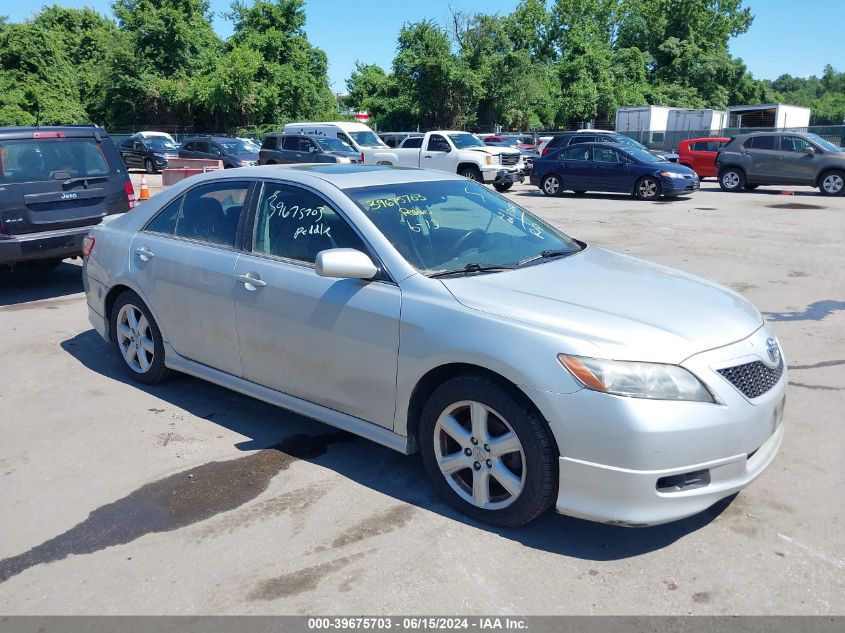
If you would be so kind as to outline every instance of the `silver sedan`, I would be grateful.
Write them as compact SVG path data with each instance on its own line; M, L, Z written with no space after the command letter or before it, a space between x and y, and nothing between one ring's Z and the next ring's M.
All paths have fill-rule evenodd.
M418 451L437 491L466 514L497 525L525 524L554 504L560 513L621 525L659 524L692 515L748 485L774 459L783 438L782 418L788 371L779 345L756 309L740 295L705 279L575 240L508 199L479 184L440 172L372 166L314 166L244 168L189 178L119 218L94 229L85 242L84 277L91 323L116 350L130 375L145 384L159 382L176 369L349 431L406 454Z

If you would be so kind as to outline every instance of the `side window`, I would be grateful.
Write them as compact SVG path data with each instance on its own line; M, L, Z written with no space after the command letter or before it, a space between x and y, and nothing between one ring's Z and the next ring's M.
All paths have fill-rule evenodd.
M163 209L149 222L144 230L146 231L170 235L174 235L178 217L184 197L180 196L169 204Z
M316 151L316 145L309 139L302 137L300 141L300 151L307 153L312 151L312 150Z
M194 151L194 143L192 142L187 142L182 145L181 149L184 151Z
M335 248L352 248L366 252L366 246L349 224L330 207L318 195L298 187L275 183L265 183L258 207L253 248L253 252L305 262L313 263L320 251Z
M402 148L421 148L423 137L412 137L405 140L402 145Z
M759 136L757 137L752 137L746 141L745 146L748 147L759 150L773 150L775 137L773 136Z
M596 142L600 139L594 136L575 136L572 140L571 144L581 143Z
M276 141L278 137L268 135L264 139L261 147L262 149L275 150L277 146Z
M220 146L213 143L209 143L209 147L208 151L211 155L218 156L223 156L223 152Z
M450 147L447 141L443 136L439 135L432 135L429 139L427 147L427 151L446 152L450 150Z
M133 150L139 152L145 152L145 148L143 144L139 141L135 141L133 144Z
M288 136L284 137L283 144L283 149L287 151L299 151L299 137L295 136Z
M194 151L202 153L209 153L209 146L208 142L200 141L195 142Z
M563 160L580 161L590 161L590 147L586 147L575 145L565 149L562 153Z
M354 143L350 137L344 133L342 132L338 132L336 137L348 145L353 148L355 147Z
M781 151L803 153L807 147L812 146L808 141L800 137L794 136L785 136L787 135L781 137L781 141L780 145Z
M174 232L176 236L228 247L234 247L240 215L251 183L224 181L196 187L185 194Z
M593 152L593 157L594 161L606 163L620 163L619 154L614 149L601 147L594 147Z

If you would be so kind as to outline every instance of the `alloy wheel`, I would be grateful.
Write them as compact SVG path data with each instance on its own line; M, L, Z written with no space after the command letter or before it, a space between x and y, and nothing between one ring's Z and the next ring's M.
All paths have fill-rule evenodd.
M722 178L722 182L726 189L737 189L740 185L740 180L739 176L736 172L730 171L723 174Z
M522 444L510 424L493 409L477 401L461 401L451 405L441 413L436 423L433 436L435 456L440 471L450 487L464 500L480 509L493 510L507 507L518 499L526 484L526 462Z
M119 311L116 327L117 342L121 353L127 365L136 373L144 373L148 371L154 361L155 349L152 332L148 321L139 308L127 302Z
M841 192L845 183L842 176L838 174L829 174L823 179L822 186L823 189L826 193L835 195Z
M658 183L654 180L650 178L646 178L641 181L638 186L638 192L640 197L644 199L650 199L657 196L658 188Z
M553 196L558 194L560 188L560 183L559 179L555 176L548 176L543 182L543 189L545 194Z

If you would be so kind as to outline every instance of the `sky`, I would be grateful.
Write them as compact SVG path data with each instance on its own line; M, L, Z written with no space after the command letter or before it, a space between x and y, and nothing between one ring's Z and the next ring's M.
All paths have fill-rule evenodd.
M355 62L375 63L389 70L395 53L397 33L403 24L429 18L444 24L449 24L452 9L465 12L508 13L517 5L517 0L306 0L306 31L310 41L325 51L329 61L329 81L334 92L346 92L345 82L355 68ZM844 0L744 0L756 18L749 32L731 41L731 52L744 60L754 76L763 79L774 79L784 73L799 76L820 75L825 65L830 64L840 71L845 71L845 45L842 38ZM0 0L0 15L7 14L12 22L28 18L42 2L35 3ZM220 15L228 10L231 0L211 0L215 30L224 38L231 34L233 25ZM111 16L111 0L48 0L42 3L73 7L89 6Z

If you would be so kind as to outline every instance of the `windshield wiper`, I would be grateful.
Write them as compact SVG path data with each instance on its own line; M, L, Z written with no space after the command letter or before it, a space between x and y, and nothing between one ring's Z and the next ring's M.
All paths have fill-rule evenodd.
M569 255L578 251L574 251L571 249L557 249L555 250L546 250L542 251L537 255L526 259L519 262L519 267L539 260L548 259L561 256Z
M494 272L506 270L512 270L519 267L515 265L485 265L477 263L470 263L461 268L440 271L428 276L434 278L458 274L462 274L466 275L471 273L488 272Z

